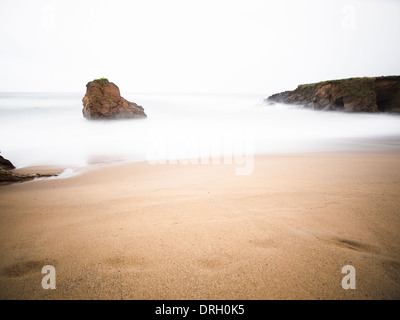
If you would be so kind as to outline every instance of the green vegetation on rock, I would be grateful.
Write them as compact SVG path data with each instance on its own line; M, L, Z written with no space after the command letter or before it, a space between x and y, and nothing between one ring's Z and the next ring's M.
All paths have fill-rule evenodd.
M366 77L364 78L354 78L346 79L336 82L339 88L353 97L357 99L375 99L375 95L374 88L375 78Z
M316 87L316 84L302 84L304 85L299 85L296 91L298 91L307 96L310 95L312 95Z
M102 85L103 85L108 82L109 82L107 78L101 78L99 79L95 79L94 81L98 82Z
M303 93L308 94L312 94L315 89L319 90L318 89L327 84L331 84L338 87L338 89L358 99L371 98L370 95L373 94L374 88L374 84L376 77L363 77L359 78L350 78L346 79L334 80L322 81L317 83L305 84L299 85L297 89Z

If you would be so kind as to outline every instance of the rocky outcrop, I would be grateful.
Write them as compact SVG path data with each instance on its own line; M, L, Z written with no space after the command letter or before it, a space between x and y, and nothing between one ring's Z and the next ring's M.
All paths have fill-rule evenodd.
M24 182L32 180L36 178L42 178L55 176L56 175L50 174L40 174L36 173L28 174L18 174L14 172L6 170L0 167L0 184L7 184L17 182Z
M2 168L6 170L8 170L15 169L15 167L10 161L6 159L1 156L0 157L0 168Z
M28 174L18 174L10 170L15 169L15 167L9 160L5 159L1 156L0 157L0 184L7 184L17 182L23 182L32 180L36 178L50 177L55 175L51 174L40 174L36 173Z
M319 110L338 110L354 112L400 112L400 76L389 76L385 77L351 78L347 79L326 81L312 84L299 85L294 91L288 91L275 94L267 98L266 102L272 103L276 102L279 103L296 104Z
M128 101L121 97L119 88L113 83L104 78L102 78L90 82L85 86L87 87L86 94L83 99L83 116L88 119L111 119L134 118L139 118L146 117L143 107Z
M22 182L31 180L35 178L37 176L31 175L33 176L24 175L20 175L10 171L6 170L4 170L1 166L0 168L0 184L3 184L15 182Z

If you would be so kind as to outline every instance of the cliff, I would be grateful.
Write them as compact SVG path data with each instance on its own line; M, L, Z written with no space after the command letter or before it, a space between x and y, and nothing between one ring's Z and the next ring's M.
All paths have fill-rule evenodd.
M296 104L303 105L310 108L320 110L338 110L354 112L400 112L400 76L387 76L385 77L376 77L354 78L338 80L333 80L310 84L299 85L294 91L287 91L275 94L267 98L266 101L271 103L275 102L279 103Z
M121 97L119 88L113 83L104 78L102 78L89 82L86 86L86 93L82 101L83 103L83 117L90 119L110 119L133 118L137 118L146 117L143 107L140 106Z

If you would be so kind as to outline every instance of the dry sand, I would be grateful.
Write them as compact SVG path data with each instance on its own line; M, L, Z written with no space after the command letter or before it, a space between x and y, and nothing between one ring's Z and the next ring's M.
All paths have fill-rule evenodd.
M391 299L400 297L400 153L374 153L281 155L256 157L254 173L247 176L236 176L234 165L150 165L146 163L129 164L103 168L68 179L44 180L0 187L0 299ZM56 290L43 290L41 269L46 263L56 267ZM343 265L352 264L356 270L356 290L344 290L341 285Z

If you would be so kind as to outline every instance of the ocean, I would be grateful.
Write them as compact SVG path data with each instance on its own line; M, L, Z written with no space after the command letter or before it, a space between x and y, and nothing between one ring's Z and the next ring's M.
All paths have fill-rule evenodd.
M143 106L148 118L139 120L124 120L90 121L82 117L82 99L85 93L0 93L0 147L1 155L13 162L16 167L20 168L29 166L50 165L72 168L84 167L91 165L121 161L144 161L164 163L175 163L190 159L219 158L221 162L228 161L229 155L240 154L270 154L343 151L400 150L400 116L387 114L343 113L328 111L315 111L281 104L269 105L262 102L269 95L265 94L244 95L238 94L192 94L132 93L122 95L128 100Z

